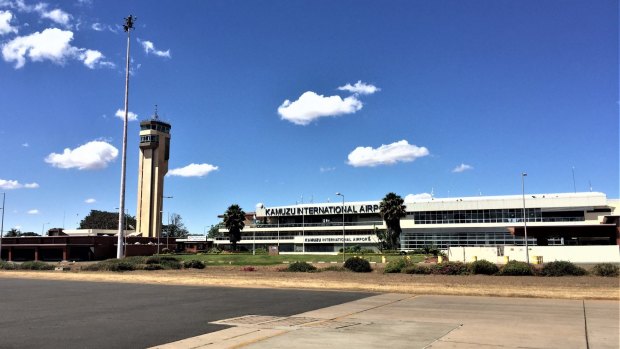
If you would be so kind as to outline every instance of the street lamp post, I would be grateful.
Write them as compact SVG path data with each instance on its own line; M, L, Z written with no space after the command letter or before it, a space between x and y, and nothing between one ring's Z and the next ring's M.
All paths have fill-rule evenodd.
M342 219L343 239L342 243L343 259L343 264L345 261L345 253L346 255L345 248L345 208L344 204L345 200L344 195L339 192L335 194L342 197Z
M170 231L169 232L168 230L166 237L166 247L169 251L169 239ZM168 212L168 220L167 218L168 225L168 229L170 230L170 212Z
M158 234L157 235L157 253L159 256L160 252L160 239L161 233L163 229L161 227L160 230ZM159 211L160 219L160 221L161 223L163 211Z
M127 231L127 227L128 223L127 220L128 212L128 208L126 208L125 211L124 224L123 243L123 257L127 257L126 251L127 245L127 235L126 237ZM116 209L119 210L118 206Z
M5 193L3 193L2 215L2 217L0 223L0 261L2 261L1 254L2 256L2 242L3 230L3 226L5 207Z
M120 193L119 216L118 232L117 251L117 259L122 258L124 254L123 251L124 220L125 204L125 191L126 169L127 132L128 116L129 69L130 55L130 30L135 28L134 27L135 16L130 15L125 19L124 30L127 34L126 68L125 85L124 119L123 130L123 146L122 151L121 172Z
M253 255L255 255L255 236L256 220L256 215L254 215L253 218L254 227L253 232L253 240L252 247Z
M524 233L525 243L526 261L528 264L530 263L529 256L528 238L527 231L527 223L526 208L525 204L524 185L524 179L527 175L526 171L521 173L522 185L522 191L523 213Z
M160 252L160 239L162 231L161 224L163 217L163 211L160 210L159 213L160 217L159 219L160 225L160 229L157 235L157 246L158 244L157 253L159 256ZM167 249L168 247L168 237L170 233L170 217L168 212L168 228L166 244L167 242ZM171 199L174 197L172 196L162 196L162 207L163 205L163 199Z
M44 230L46 224L47 225L51 223L49 222L45 223L43 223L42 228L41 235L43 238L44 234Z

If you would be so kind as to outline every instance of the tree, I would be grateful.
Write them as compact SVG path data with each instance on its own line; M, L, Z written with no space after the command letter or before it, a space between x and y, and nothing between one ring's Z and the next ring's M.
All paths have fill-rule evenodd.
M12 228L3 236L8 237L17 237L21 236L21 231L15 228Z
M99 229L118 230L118 224L119 216L118 212L109 212L96 210L92 210L80 223L79 229ZM127 230L131 230L135 229L136 223L135 217L129 215L125 215L125 219Z
M386 242L389 249L400 249L400 235L402 231L400 224L400 219L406 217L406 207L404 204L404 200L397 194L390 192L382 200L380 204L380 213L384 221L386 222L387 230Z
M24 237L35 236L39 236L41 235L33 232L22 232L18 229L16 228L12 228L3 236L6 237Z
M29 237L40 236L42 235L32 232L25 232L23 233L22 233L18 236Z
M377 237L379 241L377 245L378 249L382 251L389 248L387 242L388 239L387 230L381 229L374 227L374 232Z
M231 242L233 251L236 251L236 246L237 242L241 240L241 231L245 225L245 212L237 205L233 203L226 211L223 216L223 221L224 225L229 232L229 241Z
M164 237L170 237L181 238L186 237L189 233L183 223L180 215L176 213L171 213L169 219L169 224L165 225L162 225L162 232Z
M219 232L219 230L222 226L223 228L223 222L221 222L211 226L207 234L207 238L215 239L215 238L223 236L223 233Z

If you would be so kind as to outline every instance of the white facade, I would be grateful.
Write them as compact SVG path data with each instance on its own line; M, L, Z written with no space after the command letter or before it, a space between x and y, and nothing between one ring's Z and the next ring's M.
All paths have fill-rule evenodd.
M287 206L266 207L262 205L256 208L254 221L247 225L242 232L242 239L239 244L249 249L271 245L279 245L282 252L334 252L342 248L343 230L346 245L375 249L380 245L375 231L387 229L379 213L379 201L303 204ZM523 226L523 197L519 195L453 198L437 198L405 202L407 214L401 221L401 250L411 251L430 245L445 249L454 246L491 246L524 245L524 239L510 234L508 228ZM527 225L531 229L550 227L561 232L563 227L601 225L604 217L618 215L618 200L608 200L604 193L586 192L587 193L528 194L525 198ZM545 242L551 245L575 244L580 242L567 241L559 236ZM229 245L228 236L214 240L217 245ZM536 239L527 239L530 245L536 245Z
M528 247L530 262L534 264L551 262L556 261L569 261L575 263L591 264L602 263L620 263L620 253L618 245L599 245L595 246L532 246ZM512 260L526 262L525 246L502 246L500 247L450 247L447 254L450 261L458 261L466 263L472 262L478 260L486 260L493 263L502 264Z

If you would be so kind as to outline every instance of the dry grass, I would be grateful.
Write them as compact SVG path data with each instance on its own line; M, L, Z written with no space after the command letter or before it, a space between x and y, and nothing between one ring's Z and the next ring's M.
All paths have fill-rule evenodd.
M573 299L597 299L620 300L619 279L589 276L575 277L521 277L476 275L462 276L387 274L383 274L380 268L370 273L358 274L350 272L327 271L316 273L290 273L277 271L283 266L257 266L255 271L244 271L238 266L210 266L203 270L138 271L121 273L107 272L41 272L19 271L0 271L0 278L30 278L81 281L137 283L175 285L269 288L283 288L377 292L387 292L417 294L495 296Z

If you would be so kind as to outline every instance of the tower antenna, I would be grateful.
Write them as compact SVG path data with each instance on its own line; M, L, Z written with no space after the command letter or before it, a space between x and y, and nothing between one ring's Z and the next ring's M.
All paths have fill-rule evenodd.
M158 106L156 103L155 105L153 119L157 119L159 118L158 111Z

